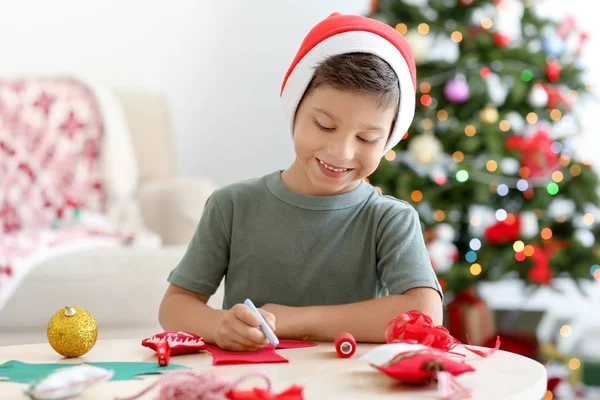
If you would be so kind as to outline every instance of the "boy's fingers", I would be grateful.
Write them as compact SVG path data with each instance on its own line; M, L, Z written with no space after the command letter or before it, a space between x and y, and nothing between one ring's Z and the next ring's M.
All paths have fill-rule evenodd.
M276 319L275 315L269 312L262 309L258 309L261 314L271 329L275 332L276 328Z
M263 333L259 328L255 328L244 324L238 323L233 327L235 334L236 342L241 340L244 345L257 347L261 347L267 344L268 342L265 335ZM237 339L239 336L239 340Z
M236 317L245 324L256 328L260 326L260 320L259 316L254 313L250 308L243 304L236 304L232 309L234 312Z
M257 350L265 346L265 341L264 334L261 341L260 336L262 334L259 330L256 335L259 339L257 343L254 338L246 337L243 333L241 334L236 331L232 336L231 334L230 340L239 351L252 351ZM251 328L247 328L251 330L256 330L255 328Z

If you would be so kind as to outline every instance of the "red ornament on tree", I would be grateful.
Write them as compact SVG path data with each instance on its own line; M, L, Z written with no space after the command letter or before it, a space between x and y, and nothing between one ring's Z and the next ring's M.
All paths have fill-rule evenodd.
M534 252L531 258L535 265L528 271L528 278L531 282L543 285L549 285L553 277L552 271L550 267L550 262L555 252L567 246L569 243L561 242L555 242L542 247L533 244Z
M548 254L541 247L534 245L534 252L531 258L535 263L533 267L528 271L528 278L531 282L536 283L541 285L545 285L549 284L552 279L552 272L550 268L550 262Z
M549 133L546 129L540 129L531 136L527 137L514 135L508 138L506 142L506 146L508 150L520 150L522 157L522 167L526 167L530 172L530 177L540 177L546 175L548 171L555 168L559 162L559 155L553 152L551 148L553 141Z
M520 227L521 223L520 219L517 215L516 217L502 221L492 225L485 230L484 237L487 242L494 245L513 242L519 239L520 235Z
M568 98L561 93L559 89L552 85L542 83L542 86L548 95L548 99L547 106L548 109L552 109L556 108L560 106L564 107L569 110L572 108L572 105Z
M546 74L548 78L551 82L558 82L560 79L561 67L557 60L550 60L546 65Z
M507 47L510 43L511 42L511 38L507 35L506 35L499 32L495 32L493 36L495 45L501 48Z

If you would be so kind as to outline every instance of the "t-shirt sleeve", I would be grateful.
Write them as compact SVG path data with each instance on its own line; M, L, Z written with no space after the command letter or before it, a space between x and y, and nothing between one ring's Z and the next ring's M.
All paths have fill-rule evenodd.
M420 287L430 287L436 290L443 296L442 290L430 260L423 235L418 213L414 208L407 208L398 212L382 226L379 238L377 252L378 261L377 268L383 284L388 290L389 294L401 294L413 288Z
M202 295L210 296L216 292L226 272L229 261L230 239L230 231L217 200L216 193L213 193L207 200L199 223L182 259L169 275L167 281L173 284Z

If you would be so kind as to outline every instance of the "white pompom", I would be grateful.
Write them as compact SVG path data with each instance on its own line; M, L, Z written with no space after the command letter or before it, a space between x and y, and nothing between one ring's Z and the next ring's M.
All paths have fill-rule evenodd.
M547 211L549 216L552 218L563 218L567 219L573 217L574 213L575 215L576 207L574 201L568 199L562 198L555 198L549 206Z
M445 223L442 223L437 225L434 229L436 239L441 241L448 242L452 242L455 238L455 231L453 227L449 224Z
M534 85L528 97L528 101L531 106L536 107L543 107L547 105L549 97L546 91L541 84L534 84Z
M592 247L595 243L595 237L593 233L589 230L587 229L577 229L574 234L576 240L586 247Z
M539 234L539 227L537 215L531 211L525 211L520 214L521 223L520 232L522 237L529 239L534 237Z
M440 240L434 240L427 245L427 249L434 269L436 272L443 273L449 270L457 259L458 253L457 249L451 242L447 242Z
M493 224L497 222L495 215L495 210L487 206L474 205L469 208L469 234L473 237L482 237L486 229Z
M509 123L512 129L515 133L519 134L521 130L523 130L525 126L525 121L523 117L518 113L514 111L512 111L508 113L507 112L506 119Z
M500 167L503 172L504 173L508 175L514 175L518 172L520 168L520 164L519 161L514 158L510 157L509 157L502 159L500 163Z

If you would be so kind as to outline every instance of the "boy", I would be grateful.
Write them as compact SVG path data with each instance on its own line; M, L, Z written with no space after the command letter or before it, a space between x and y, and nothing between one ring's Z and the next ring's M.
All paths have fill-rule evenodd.
M259 328L259 319L242 301L251 299L279 338L332 340L339 332L351 332L358 342L384 342L384 325L401 312L418 309L432 317L437 325L442 321L441 300L442 294L427 253L417 212L407 203L379 193L363 180L376 169L383 155L400 141L414 117L416 76L413 58L408 44L400 34L388 25L362 16L342 15L335 13L316 25L305 39L283 82L281 96L291 128L296 158L288 169L216 190L207 201L198 227L181 262L169 275L170 285L160 306L159 319L164 330L183 330L200 335L208 342L228 350L251 351L269 344ZM224 278L226 283L223 310L212 309L205 304Z

